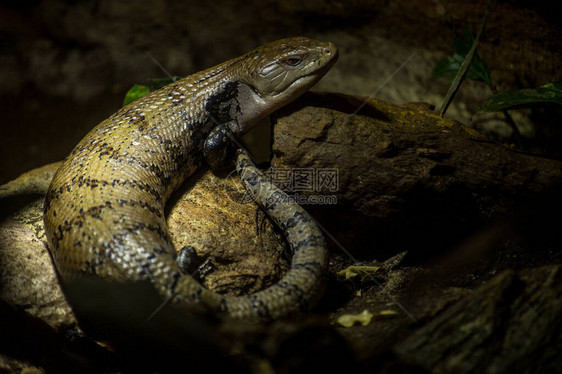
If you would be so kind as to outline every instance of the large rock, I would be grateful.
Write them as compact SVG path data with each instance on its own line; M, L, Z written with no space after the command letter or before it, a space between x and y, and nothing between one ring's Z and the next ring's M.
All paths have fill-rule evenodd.
M325 228L331 252L329 285L319 307L310 314L329 321L342 314L391 309L398 313L395 317L374 319L369 325L346 328L317 324L312 316L303 323L284 323L228 333L221 340L226 350L256 367L290 371L312 365L320 370L362 368L367 372L412 368L438 372L467 368L495 373L515 367L527 373L539 368L560 369L550 346L560 342L560 267L560 233L546 215L562 206L553 189L562 181L561 162L518 152L486 140L481 135L451 120L440 118L423 105L395 106L383 102L333 94L309 94L275 115L271 176L282 176L289 192L298 193L306 207ZM167 208L171 236L177 248L192 244L215 268L203 281L208 288L231 294L250 293L274 283L288 266L288 257L282 237L253 203L245 203L235 175L217 175L204 170L179 190ZM76 326L74 318L61 293L43 241L40 198L11 213L3 212L0 249L3 323L22 343L32 339L26 320L40 325L36 330L46 345L80 351L82 365L94 365L98 347L79 350L81 344L63 337ZM183 319L172 314L164 335L141 324L116 323L111 313L91 309L91 317L143 341L143 350L169 341L172 351L196 348L177 343L185 330L169 328ZM53 172L43 169L0 189L3 207L14 206L15 200L6 195L41 191L47 183L38 181ZM68 361L68 356L56 356L50 361L37 352L27 353L20 344L8 351L3 362L15 371L26 360L40 367L59 368L51 363ZM339 281L336 273L349 265L358 265L357 260L381 268L363 280ZM337 183L307 183L306 178L324 173L337 171ZM201 345L200 358L215 354L213 339ZM187 325L189 341L205 341ZM104 350L103 355L114 359L125 353ZM156 356L151 364L157 369L163 356ZM342 362L331 352L347 352ZM127 291L121 298L135 294Z

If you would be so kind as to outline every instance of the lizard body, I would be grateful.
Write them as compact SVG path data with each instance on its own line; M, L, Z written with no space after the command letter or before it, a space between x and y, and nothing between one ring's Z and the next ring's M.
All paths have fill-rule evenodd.
M327 72L337 58L337 50L333 44L300 37L268 43L244 55L175 82L129 104L95 127L72 151L55 174L46 196L44 211L44 221L49 250L62 280L66 282L88 274L112 281L150 281L162 296L180 303L198 302L209 308L237 318L274 318L309 307L320 294L327 261L323 237L311 219L298 205L272 203L268 198L281 192L266 179L244 154L238 153L237 168L243 182L286 235L293 252L292 268L276 285L251 295L236 297L228 297L211 292L183 271L176 261L176 253L169 236L164 214L164 206L171 193L187 178L193 175L205 159L214 168L225 162L228 134L236 137L246 132L267 115L301 95Z

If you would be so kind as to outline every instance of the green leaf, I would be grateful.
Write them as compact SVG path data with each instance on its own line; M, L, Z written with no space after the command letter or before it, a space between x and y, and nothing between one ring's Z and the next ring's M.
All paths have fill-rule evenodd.
M334 322L344 327L351 327L357 323L366 326L371 323L373 318L386 318L396 316L397 312L390 310L384 310L380 312L372 314L369 310L365 309L361 313L357 314L345 314L338 317Z
M135 84L128 90L125 96L124 100L123 105L126 105L133 101L146 95L150 92L149 87L147 86Z
M540 103L554 103L562 105L562 81L552 82L536 88L527 89L523 89L496 94L490 97L480 104L478 112L493 112L507 110L512 108Z
M361 312L362 313L356 314L345 314L341 316L336 319L336 323L337 323L344 327L350 327L357 323L362 324L360 325L366 326L370 323L374 315L366 309Z
M149 93L167 85L182 78L178 76L170 76L172 77L160 78L152 78L148 79L148 86L136 84L131 87L128 91L125 96L123 105L126 105L135 100L148 94Z
M460 67L474 40L468 29L466 29L464 35L464 39L454 38L455 53L451 56L448 56L437 63L434 69L433 75L437 77L448 76L455 76ZM492 85L489 69L487 67L476 53L465 78L483 82L490 86Z
M360 276L362 282L369 278L381 268L378 266L360 266L352 265L343 270L337 273L338 275L343 277L348 280L357 276Z
M153 91L165 86L178 80L182 78L178 76L170 76L172 77L158 78L151 78L148 80L151 91Z

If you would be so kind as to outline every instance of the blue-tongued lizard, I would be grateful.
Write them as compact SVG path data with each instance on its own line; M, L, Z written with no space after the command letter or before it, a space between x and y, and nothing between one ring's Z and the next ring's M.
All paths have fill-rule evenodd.
M44 220L49 249L63 282L69 282L82 276L94 276L111 281L150 281L161 296L178 303L201 303L208 308L235 318L254 319L271 319L311 307L323 292L327 258L323 236L315 223L299 205L282 203L269 197L283 193L265 178L243 151L237 151L236 166L246 187L285 234L293 254L290 270L280 281L268 288L247 296L230 297L211 292L186 273L176 260L176 251L171 242L164 214L165 204L171 193L197 170L204 160L213 168L220 167L227 160L232 137L236 138L250 130L267 115L297 98L320 79L331 67L337 58L337 49L333 44L299 37L268 43L242 56L177 81L129 104L98 125L84 137L63 162L53 178L45 200Z

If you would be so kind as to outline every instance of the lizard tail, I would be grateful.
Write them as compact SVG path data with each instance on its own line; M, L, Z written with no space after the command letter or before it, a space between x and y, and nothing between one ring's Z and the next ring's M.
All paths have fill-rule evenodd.
M287 195L271 182L253 163L245 151L239 149L236 161L237 170L243 183L258 205L262 207L284 233L292 253L292 260L290 269L287 273L279 282L264 290L247 296L226 299L226 305L229 314L235 317L243 317L250 314L261 319L273 319L297 311L305 311L314 305L320 297L324 289L327 269L327 255L326 246L323 235L313 219L301 206L289 199Z
M189 299L202 301L205 306L221 311L233 318L251 320L272 320L296 312L302 312L311 308L319 299L325 287L327 268L327 253L324 238L314 220L302 207L289 199L287 195L271 182L253 163L245 151L239 150L236 161L236 167L241 179L249 193L283 231L292 251L292 260L290 269L280 281L268 288L250 295L234 297L220 295L204 288L190 277L181 277L174 292L179 296L191 295Z

